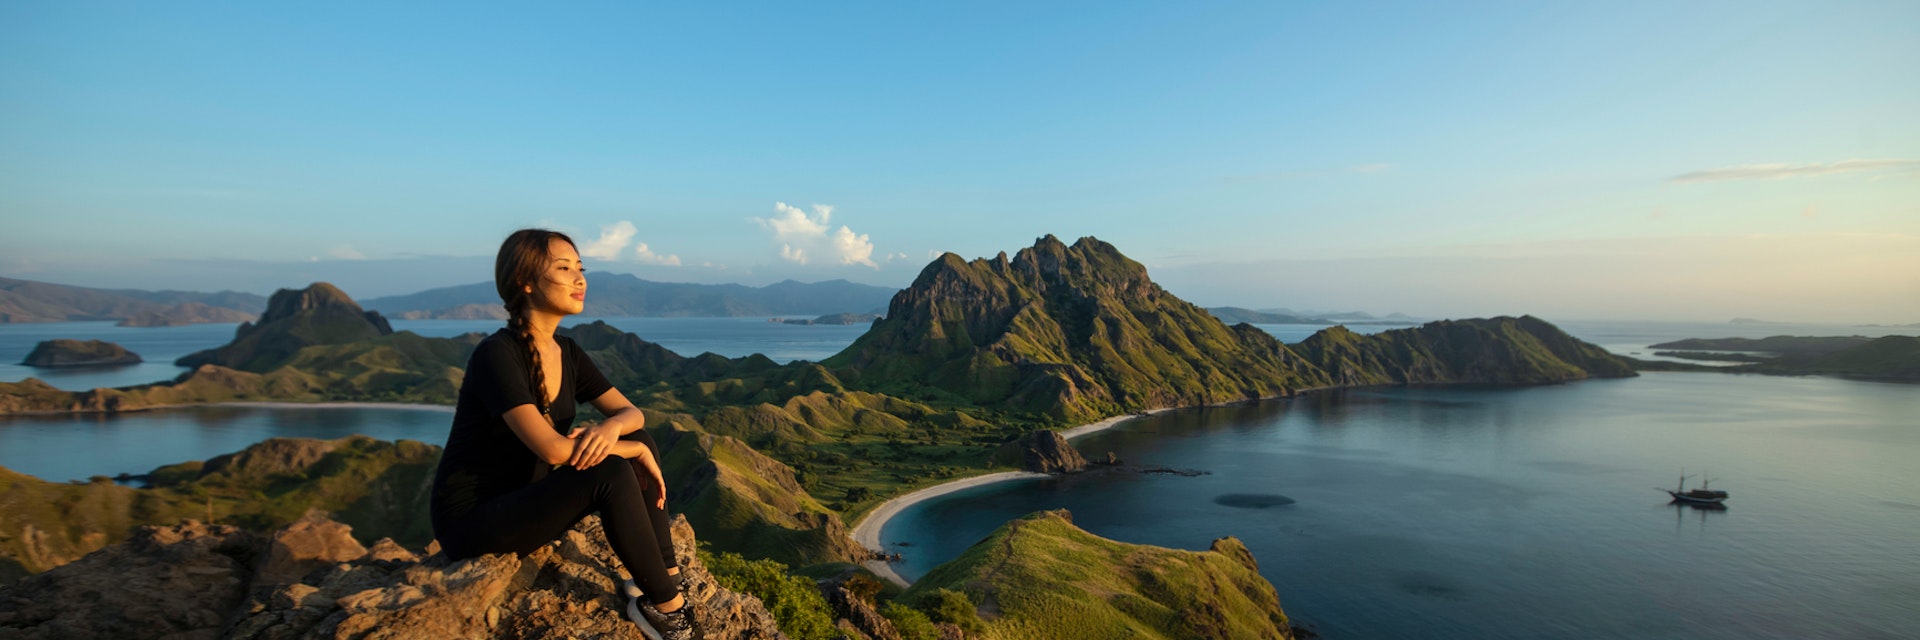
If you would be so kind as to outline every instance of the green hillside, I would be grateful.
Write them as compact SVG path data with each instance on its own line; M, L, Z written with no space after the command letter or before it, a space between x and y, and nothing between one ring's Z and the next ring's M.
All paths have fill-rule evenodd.
M1336 386L1393 384L1477 384L1520 385L1556 383L1595 377L1629 377L1635 375L1631 363L1598 347L1571 337L1551 324L1531 316L1432 322L1418 327L1386 331L1370 336L1356 333L1339 326L1317 332L1294 347L1303 357L1323 370Z
M1123 543L1104 539L1076 527L1066 511L1042 511L1008 522L953 560L936 567L898 599L924 606L942 590L958 591L978 606L979 616L987 622L987 638L1005 639L1210 638L1278 639L1294 637L1273 586L1259 575L1255 560L1242 542L1230 537L1216 540L1209 551L1197 552Z

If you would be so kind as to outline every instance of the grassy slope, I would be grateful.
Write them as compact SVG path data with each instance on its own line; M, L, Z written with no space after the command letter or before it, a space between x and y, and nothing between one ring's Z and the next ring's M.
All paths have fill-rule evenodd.
M1065 511L1038 512L1008 523L951 561L934 569L899 598L912 603L944 588L964 593L977 604L993 638L1286 638L1292 636L1272 585L1259 575L1254 560L1243 544L1231 537L1217 540L1210 551L1196 552L1122 543L1097 537L1074 526Z

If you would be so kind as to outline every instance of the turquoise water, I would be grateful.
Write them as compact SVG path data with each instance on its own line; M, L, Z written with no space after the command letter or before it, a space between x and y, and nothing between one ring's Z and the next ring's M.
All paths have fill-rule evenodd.
M911 579L954 555L1008 519L1037 510L1067 508L1081 527L1114 540L1204 550L1216 536L1233 535L1246 542L1291 615L1331 638L1914 638L1920 630L1920 449L1920 387L1830 379L1670 373L1525 389L1378 389L1325 394L1248 406L1180 411L1139 419L1073 443L1092 458L1113 450L1126 463L1206 471L1194 477L1109 471L983 487L918 505L890 522L881 537L906 557L897 568ZM1683 466L1733 494L1723 512L1673 506L1655 486L1673 486ZM1231 495L1291 498L1292 503L1251 509Z

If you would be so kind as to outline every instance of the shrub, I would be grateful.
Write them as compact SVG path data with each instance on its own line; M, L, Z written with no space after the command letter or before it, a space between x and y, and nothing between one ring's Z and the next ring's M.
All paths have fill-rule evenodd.
M828 605L812 581L803 577L788 576L786 565L767 559L749 561L739 554L728 552L709 554L702 549L701 559L715 579L725 588L759 597L774 617L781 631L794 640L828 640L839 637Z
M880 613L891 622L903 640L937 640L940 635L927 615L919 611L890 601L883 606Z
M976 607L964 593L942 588L935 591L921 599L921 606L927 610L928 616L933 622L944 622L956 625L969 636L983 634L987 628L984 622L979 616Z

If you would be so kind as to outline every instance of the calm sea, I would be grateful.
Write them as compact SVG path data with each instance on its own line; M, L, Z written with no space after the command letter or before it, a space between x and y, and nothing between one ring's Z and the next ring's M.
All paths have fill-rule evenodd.
M1229 534L1248 542L1291 615L1332 638L1587 638L1920 637L1920 465L1920 387L1829 379L1674 373L1526 389L1381 389L1331 393L1256 405L1170 412L1075 442L1092 455L1113 451L1129 463L1205 471L1195 477L1112 472L990 486L921 505L891 522L883 537L905 554L902 573L916 577L1009 519L1038 509L1069 508L1081 526L1112 539L1198 550ZM356 433L439 443L448 419L444 410L202 407L116 415L0 418L0 465L57 481L148 470L164 464L211 457L271 436L338 437ZM61 337L112 340L146 356L150 364L104 371L58 372L0 364L0 381L37 376L69 390L150 382L179 374L171 359L228 341L233 325L122 329L105 323L0 325L0 362L17 363L38 340ZM821 360L852 342L866 327L792 326L752 319L618 318L608 322L681 353L766 354L778 360ZM1910 333L1915 331L1835 326L1566 322L1562 328L1616 352L1649 356L1646 344L1679 338ZM1671 486L1682 471L1709 476L1733 496L1724 512L1672 507L1655 486ZM498 327L489 321L401 321L394 327L442 337ZM1318 326L1263 326L1287 343L1302 340ZM1353 326L1368 333L1395 326Z
M1227 534L1247 542L1290 614L1330 638L1920 638L1920 437L1920 386L1706 373L1654 373L1637 378L1520 389L1362 389L1245 406L1179 411L1136 420L1074 442L1090 458L1112 450L1126 463L1206 472L1192 477L1121 470L992 485L915 506L889 522L881 537L906 557L898 570L911 579L955 555L1006 520L1037 510L1067 508L1084 529L1111 539L1196 550ZM1724 512L1673 506L1655 487L1674 487L1683 468L1732 493Z

